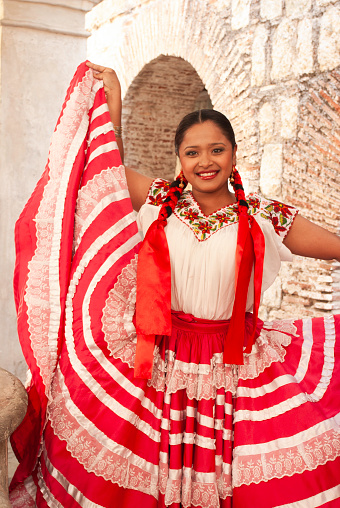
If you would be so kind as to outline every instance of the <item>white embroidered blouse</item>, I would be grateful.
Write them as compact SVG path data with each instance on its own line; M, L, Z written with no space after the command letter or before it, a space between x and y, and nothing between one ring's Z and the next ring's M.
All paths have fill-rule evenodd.
M207 216L203 214L190 191L185 191L168 221L165 231L169 247L171 265L172 291L171 305L173 310L182 311L200 318L214 320L227 319L231 317L234 298L235 270L235 257L238 223L237 204L230 205ZM289 230L297 213L295 208L276 201L266 199L254 193L248 197L249 213L253 215L263 231L265 239L265 250L262 292L269 288L279 272L281 261L290 261L292 257L291 252L282 242ZM141 208L138 214L138 225L144 235L151 224L158 216L160 205L168 190L169 182L157 178L151 186L146 202ZM246 310L251 312L253 305L253 274L248 293Z

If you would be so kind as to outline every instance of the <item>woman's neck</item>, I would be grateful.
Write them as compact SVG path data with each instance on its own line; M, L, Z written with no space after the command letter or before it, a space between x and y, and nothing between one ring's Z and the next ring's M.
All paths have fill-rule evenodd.
M227 188L226 192L224 189L219 192L211 192L213 193L205 192L200 192L193 189L192 193L194 198L199 205L202 211L205 215L209 215L214 212L220 209L236 202L237 201L235 195Z

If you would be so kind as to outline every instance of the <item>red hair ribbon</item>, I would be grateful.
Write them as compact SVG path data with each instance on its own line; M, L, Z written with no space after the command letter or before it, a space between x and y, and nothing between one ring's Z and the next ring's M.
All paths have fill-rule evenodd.
M249 353L255 341L256 327L261 296L261 292L265 246L265 242L263 233L260 227L254 218L245 214L240 214L239 221L236 255L235 282L235 296L232 314L224 346L224 355L223 359L224 363L240 365L244 364L243 353L245 330L245 325L246 305L249 286L252 270L255 260L254 275L254 297L253 320L253 329L244 352ZM251 226L249 229L249 221Z

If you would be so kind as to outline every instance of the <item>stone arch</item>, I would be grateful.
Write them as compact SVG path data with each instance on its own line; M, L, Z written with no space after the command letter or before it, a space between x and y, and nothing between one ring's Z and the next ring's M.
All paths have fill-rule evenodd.
M206 103L205 86L195 70L189 63L178 57L162 55L146 64L130 85L123 102L123 122L125 149L125 161L126 165L137 169L151 176L172 179L174 175L176 160L173 143L175 130L182 117L195 109L196 104L203 99Z
M123 12L116 10L114 2L105 1L97 7L93 16L88 22L88 29L92 31L88 46L90 58L114 67L121 81L123 98L135 79L149 63L162 55L180 58L190 64L204 84L214 108L225 114L230 119L236 134L238 146L238 166L242 169L245 181L251 175L252 181L256 182L260 165L256 120L252 113L254 109L251 93L251 46L252 40L247 32L238 32L236 40L226 46L220 42L227 39L230 31L230 17L226 16L225 2L220 0L213 2L189 2L185 0L173 0L169 2L156 0L152 2L139 2L133 12L133 18L125 22ZM100 20L105 19L114 19L114 28L108 23L102 26Z

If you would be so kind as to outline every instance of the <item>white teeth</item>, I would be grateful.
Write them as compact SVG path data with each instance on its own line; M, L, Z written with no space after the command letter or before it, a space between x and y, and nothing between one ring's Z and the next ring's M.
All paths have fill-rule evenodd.
M214 172L204 173L198 173L200 177L201 176L212 176L216 174L217 173L215 170Z

